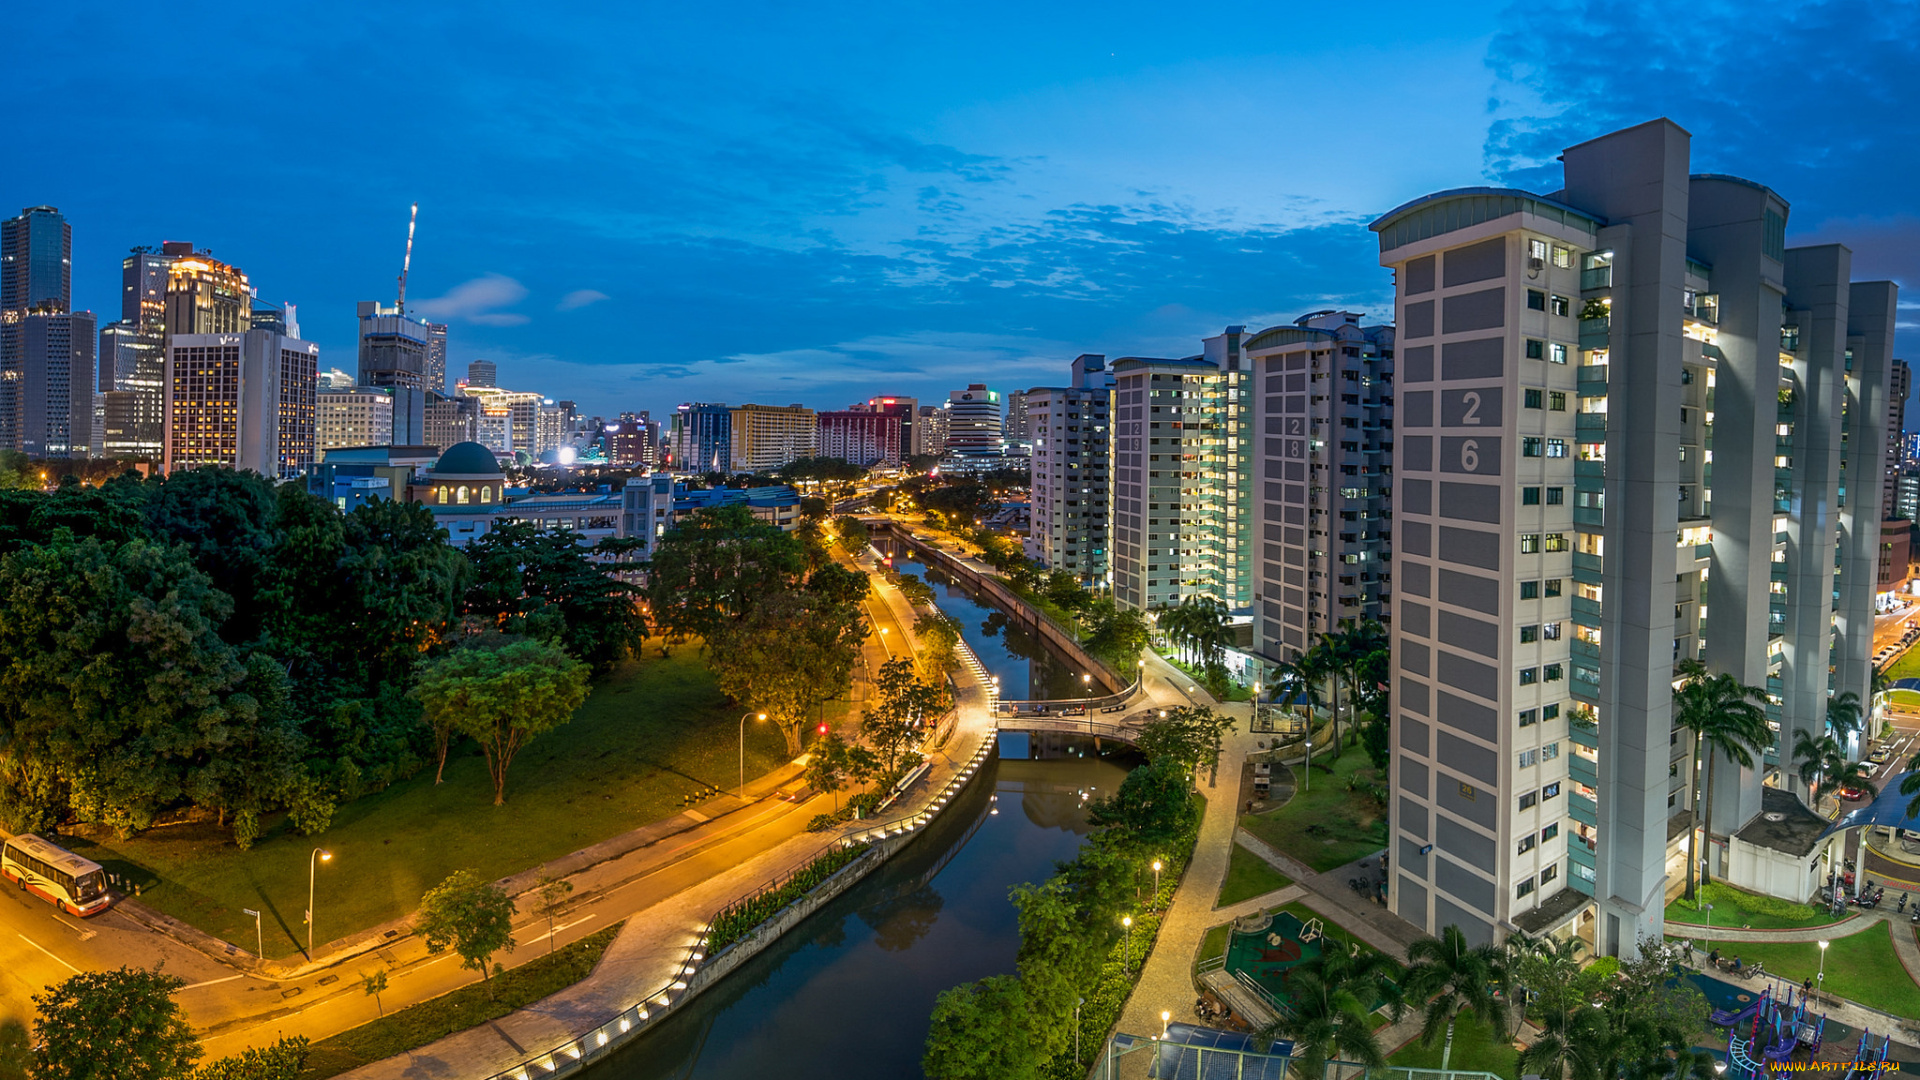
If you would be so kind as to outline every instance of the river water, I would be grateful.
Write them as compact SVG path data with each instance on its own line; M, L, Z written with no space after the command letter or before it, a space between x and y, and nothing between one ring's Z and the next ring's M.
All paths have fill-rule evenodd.
M918 1075L933 1002L940 992L959 983L1013 970L1018 944L1016 913L1007 896L1012 885L1049 878L1056 862L1074 857L1086 832L1085 803L1113 792L1137 759L1129 749L1063 736L1000 735L1000 753L936 823L888 863L651 1031L584 1074L594 1080L904 1080ZM952 586L935 581L936 603L962 624L963 634L989 672L1001 676L1003 697L1025 697L1031 686L1070 696L1078 676L1015 630L1013 641L993 623L995 612ZM905 564L902 572L926 572L922 565Z

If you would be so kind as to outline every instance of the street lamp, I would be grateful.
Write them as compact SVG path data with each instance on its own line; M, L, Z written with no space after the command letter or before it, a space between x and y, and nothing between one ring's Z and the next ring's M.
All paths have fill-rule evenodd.
M1129 915L1123 917L1121 921L1126 929L1125 945L1123 949L1123 973L1130 972L1130 948L1132 919Z
M306 914L309 933L307 955L310 962L313 958L314 926L314 903L316 859L321 862L331 861L332 853L324 849L315 848L310 855L310 877L309 904Z
M1163 1023L1163 1028L1162 1039L1166 1039L1170 1026L1170 1021L1171 1013L1167 1010L1162 1010L1161 1015Z
M1820 951L1820 966L1817 981L1821 988L1824 989L1824 963L1827 952L1831 942L1826 940L1820 940L1818 944Z
M883 648L887 651L887 655L891 658L890 646L887 641L887 636L889 632L889 628L885 627L881 627L880 632L883 644Z
M1152 864L1152 869L1155 875L1155 897L1157 902L1160 883L1160 875L1163 868L1163 864L1161 860L1155 859Z
M1706 914L1706 924L1708 931L1707 937L1710 939L1711 921L1712 904L1703 902L1701 906L1702 911Z
M750 711L742 715L740 723L740 797L745 803L744 784L744 726L748 716L756 716L754 712ZM767 718L766 713L757 713L757 720L764 722Z
M1077 1066L1080 1062L1080 1030L1079 1019L1080 1009L1085 1001L1084 997L1078 997L1074 1011L1075 1058Z
M1084 694L1089 697L1091 696L1091 675L1090 673L1082 675L1084 691Z

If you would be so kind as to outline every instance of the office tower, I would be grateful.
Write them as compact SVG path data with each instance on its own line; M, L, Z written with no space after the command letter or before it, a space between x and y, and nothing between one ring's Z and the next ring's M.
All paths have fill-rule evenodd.
M424 409L425 433L425 445L444 450L463 442L478 441L478 417L480 403L475 399L464 396L448 396L429 391Z
M485 360L477 360L469 363L466 385L470 387L495 387L497 383L497 366L494 362Z
M657 429L646 411L634 412L623 412L618 419L603 426L606 456L610 464L626 467L653 464L657 456Z
M266 330L249 330L242 333L169 334L165 426L167 433L164 467L167 472L209 464L255 471L272 478L291 478L314 464L318 346Z
M848 409L818 413L815 452L817 456L841 460L864 467L885 464L897 464L902 460L901 429L896 417L861 406Z
M1920 463L1920 433L1907 433L1904 439L1904 463L1909 464Z
M944 406L918 406L915 411L915 421L912 442L911 456L924 456L939 457L945 455L949 425L949 414Z
M1242 372L1244 328L1236 326L1203 341L1203 354L1183 359L1121 358L1112 365L1116 379L1114 407L1112 578L1116 603L1147 611L1197 596L1215 597L1236 613L1252 603L1251 541L1252 463L1240 457L1249 446L1249 381Z
M1892 516L1911 522L1920 517L1920 470L1915 470L1910 468L1902 472L1897 479L1895 505L1888 511Z
M24 208L18 216L0 221L0 450L22 449L24 416L27 408L22 386L25 342L25 320L29 314L64 315L71 312L71 227L57 209L48 205Z
M1362 315L1323 310L1253 335L1244 346L1253 399L1261 403L1257 448L1251 449L1262 547L1254 629L1254 651L1272 662L1296 660L1318 637L1366 620L1391 621L1382 599L1391 593L1393 406L1393 327L1362 325Z
M134 246L123 260L123 281L121 323L147 329L160 330L165 324L165 297L174 256L155 251L151 246Z
M731 410L722 403L684 403L676 408L670 422L671 465L674 469L689 472L731 472Z
M88 312L54 314L35 311L27 314L20 324L18 448L33 458L85 457L92 452L96 332L94 316Z
M506 390L495 386L479 386L468 384L460 388L464 395L474 401L476 410L474 440L503 457L510 457L519 451L536 457L542 450L539 416L542 406L551 404L542 395L532 392ZM396 419L396 438L399 426Z
M101 327L99 339L99 369L96 390L99 399L100 453L113 458L157 458L163 453L163 429L166 298L174 257L147 246L135 246L122 261L122 307L120 320Z
M852 406L852 408L882 413L896 418L901 428L899 443L901 460L913 453L913 449L920 437L918 420L921 411L916 398L890 395L883 395L868 399L863 406Z
M536 458L571 444L569 437L570 433L571 409L566 406L547 400L536 405L534 413L535 430L533 452Z
M359 327L357 383L362 386L394 389L394 440L397 445L421 445L425 439L425 409L428 386L427 359L432 332L428 323L404 314L397 306L388 306L375 301L358 302Z
M1889 377L1887 429L1882 504L1890 514L1896 500L1897 479L1904 465L1904 449L1906 441L1904 426L1905 407L1912 390L1912 370L1904 360L1892 360Z
M731 409L729 459L732 472L765 473L802 458L812 456L815 451L816 415L813 410L798 404L779 406L748 404ZM888 417L891 422L898 424L898 417Z
M1070 572L1085 585L1103 587L1108 583L1110 531L1109 504L1110 411L1113 381L1102 354L1083 354L1072 361L1070 385L1063 387L1037 387L1017 396L1023 403L1023 422L1028 424L1032 444L1029 533L1025 551L1052 571Z
M447 324L425 323L428 335L425 374L426 388L435 393L443 395L447 394L447 336L448 328Z
M1564 189L1549 196L1480 187L1437 193L1396 208L1372 225L1397 287L1394 704L1391 904L1402 917L1430 931L1457 924L1475 942L1518 930L1545 936L1592 912L1598 954L1632 956L1641 937L1662 932L1666 885L1693 849L1732 884L1805 901L1822 873L1812 840L1825 824L1796 800L1803 787L1778 773L1797 732L1823 733L1829 688L1866 698L1895 290L1891 283L1849 283L1849 253L1840 246L1786 248L1787 203L1766 187L1733 177L1688 175L1689 135L1660 119L1567 149ZM1675 663L1690 658L1766 691L1779 742L1749 771L1724 758L1715 763L1713 822L1726 841L1693 842L1691 743L1671 722Z
M315 448L323 456L330 449L393 445L394 400L390 389L350 386L329 386L323 381L316 398Z
M998 458L1003 452L1002 402L999 392L988 389L984 384L971 384L967 389L953 391L949 393L946 451L950 455L975 458Z
M252 329L252 290L246 275L238 268L214 259L207 252L196 252L189 242L165 242L162 253L170 259L162 325L169 340L176 335L226 334L241 335Z

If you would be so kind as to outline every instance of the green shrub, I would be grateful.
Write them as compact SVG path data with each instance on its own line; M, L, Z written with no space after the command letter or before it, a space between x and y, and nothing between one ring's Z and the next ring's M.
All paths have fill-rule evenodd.
M841 847L827 852L796 872L779 887L757 894L724 909L715 917L707 944L707 955L715 955L737 941L824 882L836 872L851 863L868 849L864 847Z
M1610 979L1617 975L1620 969L1620 962L1618 958L1613 956L1603 956L1594 960L1594 962L1586 968L1586 972L1601 978Z

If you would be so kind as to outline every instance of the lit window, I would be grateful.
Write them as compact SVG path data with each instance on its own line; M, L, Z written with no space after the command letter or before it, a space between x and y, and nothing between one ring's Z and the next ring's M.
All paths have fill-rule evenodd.
M456 503L462 505L468 504L470 500L468 487L464 485L457 486L455 494Z
M1541 538L1540 534L1521 534L1520 539L1520 553L1525 554L1539 554Z
M1569 363L1569 351L1567 345L1556 343L1551 346L1548 360L1553 363L1563 365Z

